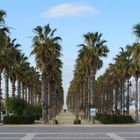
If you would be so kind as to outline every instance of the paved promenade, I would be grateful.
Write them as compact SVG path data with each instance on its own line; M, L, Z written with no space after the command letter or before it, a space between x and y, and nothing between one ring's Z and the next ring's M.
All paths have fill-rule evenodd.
M68 111L64 112L63 111L56 117L57 121L58 119L59 125L73 125L73 122L76 117L75 116L75 115ZM87 121L83 119L81 121L81 125L89 125L88 121Z

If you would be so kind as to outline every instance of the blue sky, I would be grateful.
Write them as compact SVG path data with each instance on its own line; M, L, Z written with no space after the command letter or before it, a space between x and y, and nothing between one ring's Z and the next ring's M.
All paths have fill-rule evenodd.
M17 38L17 42L21 44L23 51L28 57L32 49L31 47L32 41L32 37L34 36L33 29L38 25L44 26L49 23L52 28L57 28L56 35L62 36L62 42L61 42L63 49L62 53L63 53L62 59L64 64L63 67L63 82L65 93L66 94L69 83L73 77L73 72L75 60L77 55L78 47L75 47L79 44L84 43L84 40L82 35L88 32L95 32L97 31L103 34L103 39L107 40L107 44L110 50L109 56L105 59L103 68L99 71L100 75L107 67L109 62L112 62L112 58L119 52L119 47L124 47L128 44L132 44L135 40L135 36L133 34L132 27L136 24L140 22L140 10L139 6L140 4L140 0L0 0L0 9L4 9L7 12L6 23L9 27L12 27L11 32L11 38ZM34 64L35 66L34 57L30 57L29 59L33 66Z

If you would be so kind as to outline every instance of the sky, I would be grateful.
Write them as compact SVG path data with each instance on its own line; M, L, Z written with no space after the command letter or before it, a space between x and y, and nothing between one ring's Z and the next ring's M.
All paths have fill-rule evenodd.
M77 45L84 43L83 34L90 32L99 32L103 34L102 39L104 39L108 42L106 44L110 51L108 57L104 59L104 64L102 70L98 71L97 76L103 73L108 66L108 63L113 62L113 59L120 49L120 47L124 47L129 44L135 43L135 37L133 33L133 26L140 22L140 10L139 6L140 4L140 0L0 0L0 9L7 11L6 21L6 25L10 27L11 32L10 36L17 39L17 43L19 43L22 45L21 49L29 58L30 63L35 66L34 56L30 57L30 53L32 49L32 38L35 34L34 35L33 29L38 25L44 26L49 23L52 29L57 28L56 35L62 38L61 44L63 48L62 50L63 72L63 85L66 98L67 91L69 86L69 82L72 80L75 61L76 60L79 48L78 49Z

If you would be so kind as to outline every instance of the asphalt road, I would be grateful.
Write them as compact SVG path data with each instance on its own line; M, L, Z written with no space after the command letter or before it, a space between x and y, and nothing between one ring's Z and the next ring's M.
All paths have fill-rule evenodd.
M0 140L140 140L140 126L133 125L123 126L106 126L103 125L99 126L56 126L52 126L48 127L42 126L37 127L25 126L0 126Z

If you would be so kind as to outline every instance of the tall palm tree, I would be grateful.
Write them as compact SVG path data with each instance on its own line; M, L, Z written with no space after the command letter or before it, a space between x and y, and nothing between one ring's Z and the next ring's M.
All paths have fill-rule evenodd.
M121 50L117 56L116 56L114 60L115 60L115 75L119 75L115 78L118 79L119 89L120 93L119 91L119 95L120 109L119 110L120 114L124 114L126 109L125 110L126 106L126 103L127 101L127 113L129 112L129 80L131 76L128 71L128 70L130 66L130 53L128 53L128 51L122 48L121 49ZM127 89L127 100L126 102L125 101L125 92L126 79L127 81L128 86Z
M1 106L2 102L1 104L2 100L1 101L2 97L1 84L2 77L1 76L3 71L4 65L4 58L3 55L4 57L4 52L3 52L7 44L7 34L9 31L9 30L5 25L5 19L4 19L6 15L6 12L4 10L0 10L0 113L1 111ZM0 122L1 120L1 112L0 114Z
M25 77L29 77L26 75L25 76L25 72L29 69L29 62L27 62L28 57L24 56L26 55L21 53L18 61L19 61L17 65L16 66L16 73L17 87L17 94L20 98L21 96L21 85L22 81Z
M132 63L130 69L131 74L135 77L135 109L136 121L138 121L138 79L140 75L140 58L139 60L140 56L140 44L139 43L135 43L132 47Z
M15 40L15 39L11 41L10 37L8 40L8 43L5 49L4 50L4 55L5 53L4 58L4 62L5 60L4 66L4 70L5 84L5 98L6 100L9 96L9 84L10 72L12 67L14 63L16 63L16 54L14 54L15 52L16 51L17 52L16 48L17 50L17 48L19 45L18 44L16 45L14 44ZM14 58L13 55L14 55L15 55ZM13 57L13 59L11 59L12 57Z
M90 70L90 77L91 81L90 86L91 98L91 102L89 102L93 105L94 104L96 106L95 100L96 102L95 91L95 77L97 70L98 69L100 68L102 63L101 64L101 59L102 57L106 57L109 51L106 45L105 46L106 41L101 39L102 36L103 35L97 32L95 33L90 33L90 32L86 34L84 34L85 42L85 44L83 44L79 45L85 48L85 55L88 61L87 62L89 66Z
M132 61L132 69L134 69L133 71L134 77L135 75L136 86L135 101L135 108L136 122L138 119L138 81L140 69L139 70L140 62L139 58L140 54L140 43L138 42L134 44L132 48L132 58L133 56ZM137 24L133 27L133 31L136 36L136 39L137 37L139 41L140 37L140 25L139 23Z
M19 63L20 58L21 54L19 49L18 51L18 46L19 48L20 44L16 44L14 43L16 39L15 38L12 42L11 49L11 56L13 56L12 62L9 75L12 86L12 96L15 96L16 86L15 88L15 83L17 79L16 78L17 70L17 66Z
M60 59L56 57L52 58L54 59L52 65L52 69L50 75L51 79L50 84L51 82L51 92L52 94L50 103L52 108L51 111L52 117L55 117L58 112L57 104L59 97L60 94L62 93L59 93L63 91L60 91L62 87L62 73L61 69L62 67L62 63ZM59 52L58 55L60 55Z
M55 37L54 38L54 34L56 30L57 29L52 30L49 25L43 26L45 27L37 26L34 30L36 34L34 38L33 39L33 50L31 54L33 54L37 57L36 58L37 67L41 70L42 74L42 108L43 112L42 116L44 123L47 123L48 121L48 111L50 111L50 96L51 98L50 91L50 74L52 69L52 65L54 61L55 62L53 59L57 53L61 50L61 46L59 44L59 40L61 40L61 38L57 36Z

